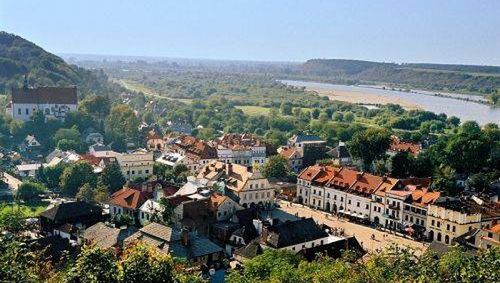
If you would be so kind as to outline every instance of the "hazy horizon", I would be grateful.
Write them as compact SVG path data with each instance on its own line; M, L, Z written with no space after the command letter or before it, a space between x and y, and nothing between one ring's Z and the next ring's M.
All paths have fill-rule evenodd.
M381 62L453 64L500 66L500 18L496 15L500 8L500 1L434 1L428 0L396 1L392 0L370 1L237 1L151 1L138 3L133 1L97 1L71 2L59 0L47 1L0 1L0 21L3 30L22 36L52 53L112 56L128 56L209 60L274 62L302 62L313 58L348 59Z

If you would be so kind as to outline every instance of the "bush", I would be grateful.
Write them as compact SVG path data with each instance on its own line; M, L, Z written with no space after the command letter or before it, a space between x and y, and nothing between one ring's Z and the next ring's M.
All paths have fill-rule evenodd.
M39 199L39 195L44 193L48 190L47 189L44 185L38 183L30 182L23 182L19 187L16 193L16 198L19 199L27 201L36 200L34 199Z

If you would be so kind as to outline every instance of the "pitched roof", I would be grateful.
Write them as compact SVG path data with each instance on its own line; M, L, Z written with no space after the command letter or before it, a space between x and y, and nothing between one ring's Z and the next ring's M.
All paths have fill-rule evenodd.
M327 184L327 186L334 186L338 188L345 189L347 189L351 187L357 180L358 174L362 173L355 170L354 170L346 168L341 168L335 175Z
M99 222L87 228L84 232L83 237L86 241L89 241L97 247L102 249L106 249L117 246L120 246L125 238L131 235L137 229L130 227L125 229L121 229L113 227L107 226L104 222Z
M102 208L96 205L91 204L83 201L77 201L73 202L67 202L59 204L53 207L42 212L39 216L45 217L54 221L61 221L67 219L78 217L83 217L91 215L102 215Z
M132 209L139 209L144 203L148 199L152 198L152 194L148 192L145 192L132 188L125 187L120 190L112 194L109 203L120 207Z
M253 240L255 241L252 241L248 244L247 245L237 249L234 252L234 254L249 259L253 258L263 253L263 250L258 240Z
M218 161L213 161L202 168L197 177L200 179L206 179L210 181L216 181L222 179L226 179L226 186L230 189L234 191L238 192L244 189L248 180L266 179L259 171L255 170L251 167L247 167L243 165L237 164L226 164L222 162Z
M210 195L209 202L209 209L212 211L217 211L219 206L223 203L228 199L230 199L226 196L222 195L218 193L214 193Z
M415 156L419 154L421 150L421 146L420 144L407 141L402 141L398 138L394 136L392 136L392 138L389 150L395 152L407 152Z
M313 142L324 142L321 138L315 135L309 135L299 134L291 137L290 140L291 141L294 143Z
M298 152L295 148L291 147L285 147L278 153L286 159L298 158L302 158L302 157L299 150Z
M312 218L307 218L305 219L301 219L294 221L287 221L274 226L268 227L268 235L266 239L263 239L266 244L275 248L281 248L299 244L323 238L328 236L328 232L324 231L316 224Z
M12 88L12 102L15 103L43 104L77 104L78 99L77 96L77 91L76 87L39 87L35 88Z

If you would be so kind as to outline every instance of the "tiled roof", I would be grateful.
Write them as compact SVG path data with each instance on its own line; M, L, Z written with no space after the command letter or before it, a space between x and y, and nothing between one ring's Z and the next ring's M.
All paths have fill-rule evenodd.
M109 203L120 207L132 209L139 209L146 200L152 198L151 193L141 191L136 189L126 187L112 194Z
M346 168L342 168L328 183L327 186L333 186L338 188L347 189L351 187L357 180L357 178L358 174L362 174L362 173L355 170L350 169Z
M268 235L266 239L263 239L266 244L274 248L281 248L308 242L322 238L326 237L329 235L324 231L316 224L312 218L307 218L294 221L288 221L268 228Z
M360 172L362 173L358 173L356 181L352 184L349 193L359 194L364 195L370 195L376 191L379 186L382 182L382 177L373 175L372 174L364 173Z
M231 189L238 192L245 188L245 186L248 180L265 179L262 174L258 171L252 169L252 167L247 167L242 165L236 164L226 164L222 162L218 161L213 161L201 169L198 175L198 179L206 179L210 181L215 181L222 178L226 178L226 185Z
M301 158L302 157L299 151L292 147L285 147L278 153L286 159L299 158Z
M210 196L209 201L209 209L213 211L217 211L218 207L224 202L228 199L228 197L220 194L218 193L214 193Z
M77 91L76 87L40 87L36 88L12 88L12 102L15 103L46 104L77 104Z
M415 156L419 154L421 150L421 146L420 144L406 141L402 141L398 138L394 136L393 135L389 150L395 152L407 152Z
M500 223L495 225L494 225L488 230L494 233L500 234Z

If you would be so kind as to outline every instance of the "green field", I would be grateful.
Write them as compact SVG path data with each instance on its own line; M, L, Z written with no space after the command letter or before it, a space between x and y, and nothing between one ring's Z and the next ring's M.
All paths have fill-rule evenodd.
M264 115L264 116L269 114L270 112L270 108L263 107L259 106L236 106L236 108L241 109L244 113L248 115L255 116Z
M192 102L192 99L174 98L163 96L157 93L153 90L142 84L131 80L119 79L113 79L111 80L121 85L127 89L136 92L142 92L144 95L161 99L174 100L189 104Z
M33 202L31 203L18 204L6 203L0 203L0 215L2 215L10 211L19 211L19 210L27 217L35 217L37 216L47 208L48 204L47 202Z

